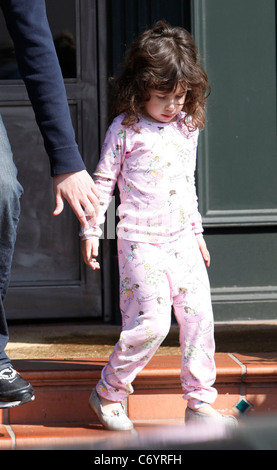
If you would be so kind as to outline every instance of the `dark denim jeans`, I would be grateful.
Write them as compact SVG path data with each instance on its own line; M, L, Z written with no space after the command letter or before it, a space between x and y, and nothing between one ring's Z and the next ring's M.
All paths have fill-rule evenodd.
M20 200L23 190L17 179L17 170L14 164L11 149L5 128L0 115L0 370L6 367L11 362L4 351L9 338L8 329L3 303L8 287L10 276L12 260L16 238L17 227L20 214Z

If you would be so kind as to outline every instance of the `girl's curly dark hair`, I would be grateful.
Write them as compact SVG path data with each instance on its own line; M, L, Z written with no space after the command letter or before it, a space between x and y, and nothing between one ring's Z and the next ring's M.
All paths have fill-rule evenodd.
M205 123L205 103L210 91L207 75L199 63L197 49L191 35L184 29L180 27L172 27L164 21L158 21L152 29L146 31L133 42L128 51L121 74L114 82L115 97L114 102L113 117L122 113L126 114L122 124L134 128L138 121L146 101L150 99L149 89L154 89L165 92L174 92L179 83L184 89L188 89L183 109L186 113L185 122L189 130L202 129Z

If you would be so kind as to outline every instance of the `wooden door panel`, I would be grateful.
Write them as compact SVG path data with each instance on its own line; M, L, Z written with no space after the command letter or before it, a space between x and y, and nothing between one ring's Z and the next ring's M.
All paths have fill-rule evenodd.
M102 294L101 273L88 270L82 260L79 235L79 223L66 201L63 213L56 218L52 214L55 206L49 162L37 124L23 82L12 77L8 80L0 81L0 112L6 126L18 171L18 178L24 189L24 194L21 201L21 215L12 269L10 287L5 304L8 319L48 318L78 318L83 317L102 318ZM75 35L77 74L65 80L71 115L78 145L89 171L95 167L98 156L99 143L98 130L98 110L97 31L96 0L46 0L50 26L54 36L59 35L60 29L68 25ZM67 4L66 14L62 11Z

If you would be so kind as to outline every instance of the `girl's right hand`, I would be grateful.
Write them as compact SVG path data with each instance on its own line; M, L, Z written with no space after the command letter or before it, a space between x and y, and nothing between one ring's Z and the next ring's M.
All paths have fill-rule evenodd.
M99 239L95 237L82 241L82 251L84 262L94 270L96 269L100 269L100 265L98 261L96 259L98 255L99 243Z

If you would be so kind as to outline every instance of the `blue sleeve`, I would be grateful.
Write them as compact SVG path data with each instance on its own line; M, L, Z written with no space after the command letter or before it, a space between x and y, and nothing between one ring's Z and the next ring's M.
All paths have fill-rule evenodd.
M45 0L0 0L0 5L3 11L9 32L13 40L20 73L24 81L35 113L36 119L44 140L45 148L49 157L52 176L60 174L83 170L85 166L78 149L72 124L63 80L46 14Z

